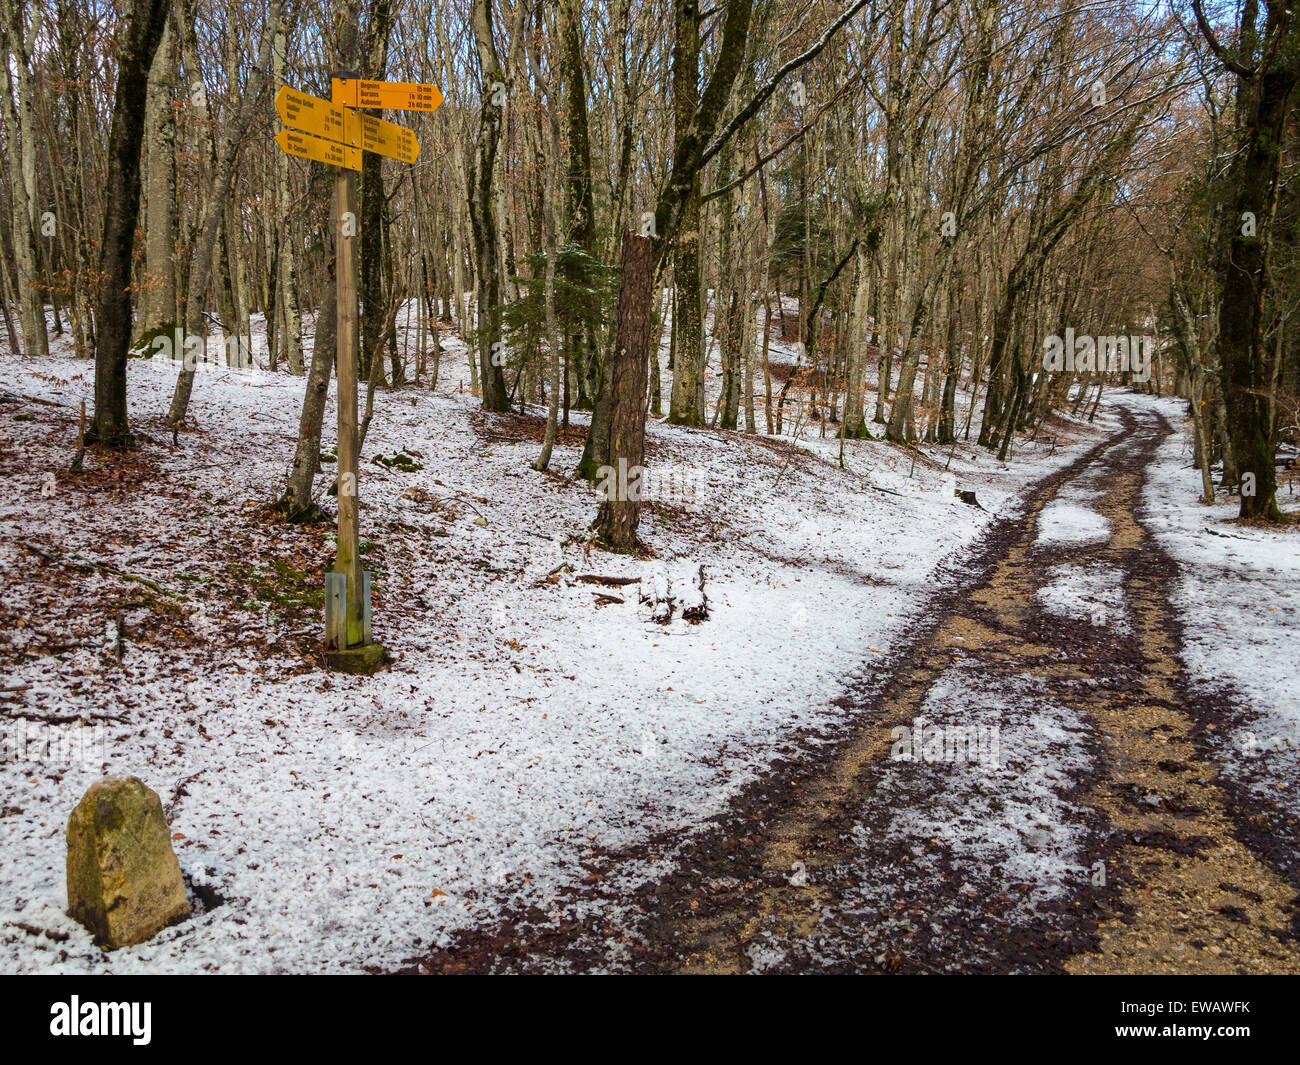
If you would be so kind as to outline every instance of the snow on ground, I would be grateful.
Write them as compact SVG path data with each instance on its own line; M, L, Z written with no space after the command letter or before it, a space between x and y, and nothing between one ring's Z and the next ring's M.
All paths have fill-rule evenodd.
M877 766L852 837L857 856L841 865L818 870L819 879L839 885L834 902L823 905L813 935L792 939L780 928L763 931L751 954L755 972L797 964L802 954L817 971L856 971L866 955L887 968L891 953L936 971L975 971L1007 953L1008 943L1044 944L1070 916L1070 899L1094 877L1086 856L1097 841L1083 783L1098 758L1095 728L1086 715L1055 700L1044 677L990 670L979 663L959 662L948 668L935 683L908 728L892 730L890 755ZM1021 959L1028 970L1035 965L1033 950Z
M963 872L1031 886L1025 900L1031 908L1081 882L1081 856L1086 833L1078 820L1082 809L1063 797L1091 767L1082 739L1092 728L1083 716L1048 699L1042 678L1026 674L1007 678L964 663L946 669L927 695L918 717L935 730L976 729L982 740L981 758L947 757L949 747L961 754L961 744L945 744L945 758L893 758L872 803L894 812L887 828L887 838L908 842L917 858L912 874L940 880L949 864ZM931 796L923 807L914 801L917 789ZM931 779L927 782L912 780L913 775ZM993 744L982 741L991 731ZM940 846L922 844L935 839Z
M1038 545L1081 545L1104 542L1109 539L1110 531L1109 523L1105 517L1094 510L1064 498L1057 498L1048 503L1042 510L1039 517L1039 533L1036 541Z
M1223 738L1223 756L1240 770L1247 769L1272 802L1283 801L1300 814L1300 672L1296 672L1300 642L1300 525L1274 529L1235 523L1240 500L1221 491L1213 507L1200 503L1201 477L1192 463L1191 435L1185 400L1126 397L1121 401L1155 405L1178 430L1165 442L1146 477L1142 518L1181 569L1171 600L1185 621L1183 659L1195 682L1232 695L1248 709L1246 726ZM1278 502L1288 512L1300 512L1300 497L1281 489Z
M1053 568L1051 581L1038 589L1037 595L1046 610L1056 616L1068 619L1085 621L1116 634L1131 633L1122 581L1124 575L1113 567L1097 564L1083 565L1061 565Z
M0 507L0 718L8 730L0 778L0 969L7 971L348 971L393 965L497 914L508 901L540 904L583 875L582 857L593 848L619 848L663 829L694 830L788 745L792 733L836 721L844 678L881 660L936 588L939 561L971 546L998 515L1014 513L1025 486L1095 443L1098 429L1073 422L1066 447L1024 443L1009 469L969 445L918 455L875 441L848 441L843 469L833 426L799 441L650 425L647 465L677 473L695 497L648 505L640 531L656 559L609 555L582 546L597 503L590 487L573 479L582 433L563 434L548 473L532 471L542 430L539 415L484 415L469 390L464 345L450 336L438 384L379 391L360 470L364 562L375 573L374 630L394 662L370 679L328 673L318 665L323 573L334 555L329 529L286 527L266 519L260 505L278 496L294 442L304 380L256 369L201 372L178 450L161 423L175 378L169 366L132 362L129 403L142 450L124 462L88 454L85 474L69 477L78 403L93 396L93 366L67 357L0 359ZM139 946L103 955L65 914L63 826L81 793L102 774L137 774L163 797L197 915ZM578 583L578 574L649 578L657 566L705 568L711 618L700 624L648 622L634 584L615 587ZM423 466L409 473L370 461L401 449ZM71 756L50 723L70 721L80 757ZM976 489L985 511L955 501L953 487ZM334 445L332 401L322 447Z

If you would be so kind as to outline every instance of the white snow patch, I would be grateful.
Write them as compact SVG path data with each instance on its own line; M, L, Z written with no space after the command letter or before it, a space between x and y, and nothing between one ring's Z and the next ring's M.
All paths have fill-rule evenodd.
M1077 565L1067 564L1053 567L1051 581L1039 588L1036 594L1048 612L1060 617L1088 622L1096 627L1118 634L1131 633L1121 572L1112 567L1100 564Z
M994 768L977 761L924 763L893 761L872 803L896 809L887 829L888 838L916 841L914 874L942 876L937 855L927 842L935 838L958 868L968 867L973 875L1007 884L1026 883L1033 886L1027 898L1031 907L1078 886L1082 872L1081 857L1086 835L1079 808L1063 796L1090 767L1081 715L1045 697L1042 679L1027 675L1003 676L963 662L947 669L929 691L918 716L937 726L992 726L999 729L1000 764ZM908 801L914 775L941 775L944 784L928 791L923 805Z
M1067 500L1055 499L1045 506L1039 514L1037 544L1043 546L1058 544L1078 545L1104 542L1110 538L1110 523L1104 516L1089 508Z

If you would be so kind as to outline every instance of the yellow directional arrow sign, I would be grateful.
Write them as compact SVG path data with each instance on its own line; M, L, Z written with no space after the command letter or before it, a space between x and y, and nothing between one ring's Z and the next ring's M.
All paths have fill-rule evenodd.
M285 86L280 89L275 98L275 104L278 114L285 125L328 140L357 147L360 142L359 123L355 114L329 102Z
M280 89L275 100L277 111L285 125L320 138L412 163L419 156L419 146L413 131L369 115L360 115L350 108L331 103L286 86Z
M419 154L419 146L413 131L389 122L366 115L353 116L359 120L361 133L361 147L365 150L414 164Z
M361 150L356 148L286 129L279 132L276 137L276 143L288 154L337 166L356 171L361 171Z
M389 82L334 78L332 94L334 104L354 108L371 108L393 110L435 111L443 102L443 95L435 85L422 83Z

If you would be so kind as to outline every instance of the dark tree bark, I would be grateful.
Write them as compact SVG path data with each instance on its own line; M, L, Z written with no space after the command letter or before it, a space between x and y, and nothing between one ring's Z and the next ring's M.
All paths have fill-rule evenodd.
M330 222L318 228L319 241L313 249L312 259L318 254L324 258L326 265L317 313L311 365L306 382L295 453L284 493L278 503L278 509L286 521L307 523L325 520L328 516L312 499L313 482L320 467L319 457L324 412L332 369L336 360L338 311L336 290L337 260L336 235L339 227L333 215L338 208L331 195L333 184L332 168L321 167L314 173L313 194ZM333 69L355 70L358 47L359 0L348 0L340 12L340 32L333 55Z
M698 169L692 177L672 244L674 295L672 326L675 335L673 388L668 419L670 423L698 426L703 422L701 376L703 372L704 342L701 266L701 218L702 208L700 175ZM672 70L672 93L675 141L680 144L689 136L699 108L700 7L697 0L679 0L675 6L675 31Z
M652 277L656 274L674 241L700 170L722 145L717 142L710 152L710 144L744 57L752 8L752 0L737 0L728 6L720 45L711 76L693 116L676 124L672 168L659 194L654 215ZM578 469L580 476L591 478L610 461L611 451L609 380L603 381ZM765 100L776 87L770 82L749 103L756 112L755 100ZM680 351L674 365L675 375L681 373ZM694 7L689 0L679 0L679 7ZM616 320L622 320L622 307L616 313ZM737 125L726 132L728 137L738 129ZM698 50L692 61L698 64Z
M942 444L955 443L955 397L959 380L962 358L960 351L961 339L961 303L963 287L962 274L959 270L954 272L950 280L948 312L948 333L943 365L944 380L935 442Z
M1239 517L1274 521L1284 520L1278 506L1271 403L1272 387L1267 340L1272 249L1284 136L1290 100L1300 76L1300 30L1286 0L1268 0L1263 35L1258 30L1259 0L1249 0L1242 8L1239 55L1234 56L1218 43L1203 16L1199 1L1194 6L1203 33L1227 68L1237 76L1237 120L1240 143L1223 185L1223 200L1228 208L1221 231L1216 269L1221 290L1218 339L1220 370L1232 449L1242 487ZM1246 474L1253 474L1253 491L1247 491Z
M610 359L609 464L604 471L609 496L602 502L597 519L597 532L612 549L628 552L636 549L640 504L637 482L644 457L645 423L645 401L653 309L654 258L651 239L629 233L624 236L615 341Z
M315 476L320 467L319 455L325 404L335 357L337 310L332 280L335 268L332 240L327 275L331 280L317 316L311 365L306 381L296 448L285 491L278 504L278 509L286 522L309 523L324 520L329 516L313 501L312 494Z
M94 418L86 439L108 447L128 447L133 443L128 424L126 387L127 353L132 333L131 270L141 193L140 161L144 132L149 72L170 12L171 0L136 0L118 50L119 67L108 150L108 169L96 314L97 331Z
M469 209L476 265L477 344L483 408L502 412L509 409L509 398L500 359L494 357L501 349L492 346L503 342L501 315L501 265L499 261L497 231L493 210L495 165L502 131L503 113L501 96L505 88L505 81L493 38L491 0L475 0L472 18L482 79L480 126L469 178Z

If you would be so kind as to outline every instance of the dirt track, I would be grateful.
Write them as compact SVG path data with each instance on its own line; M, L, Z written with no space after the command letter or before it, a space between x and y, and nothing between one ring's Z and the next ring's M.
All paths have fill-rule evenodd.
M1179 626L1166 597L1177 570L1138 520L1143 468L1169 427L1157 416L1124 414L1125 430L1037 488L1021 521L1002 523L967 567L961 587L941 597L932 616L870 686L844 695L855 726L817 758L777 766L708 831L685 844L655 839L634 854L595 856L585 886L552 914L526 913L491 933L475 933L404 971L511 971L564 968L697 973L764 971L1169 973L1300 972L1294 887L1249 842L1257 837L1245 794L1225 788L1200 739L1222 709L1191 696L1178 660ZM1064 775L1052 766L1054 820L1028 833L1024 851L1006 862L975 862L949 832L918 839L898 830L900 814L927 825L982 809L990 784L942 765L901 765L890 757L895 728L911 724L937 701L960 711L996 703L1012 739L1043 733L1046 705L1072 754ZM1117 577L1128 609L1083 618L1044 613L1037 593L1066 565L1090 567ZM1065 494L1108 518L1109 537L1085 546L1041 543L1038 521L1045 505ZM632 862L673 857L674 873L627 891L619 871ZM1053 892L1014 870L1077 867L1078 876ZM988 808L1023 809L1017 796L991 795ZM1022 755L1029 770L1041 771L1044 757Z

